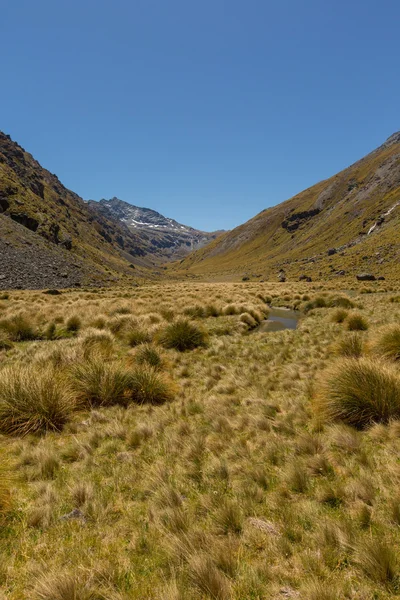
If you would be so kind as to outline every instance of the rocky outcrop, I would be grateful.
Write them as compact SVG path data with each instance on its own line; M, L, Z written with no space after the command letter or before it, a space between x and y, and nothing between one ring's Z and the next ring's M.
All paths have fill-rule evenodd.
M319 207L311 210L294 213L287 217L281 224L283 228L290 232L294 231L300 227L303 223L311 219L315 216L319 214L320 210Z

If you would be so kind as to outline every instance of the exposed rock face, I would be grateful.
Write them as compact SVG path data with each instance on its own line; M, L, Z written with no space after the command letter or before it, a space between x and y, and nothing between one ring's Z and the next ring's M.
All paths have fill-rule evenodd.
M133 232L147 236L155 254L160 254L166 258L175 259L181 258L194 250L201 248L217 237L221 232L204 232L182 224L151 209L138 207L114 197L108 200L103 199L98 202L92 200L88 201L90 208L118 220L123 223Z
M319 214L320 211L319 207L311 210L302 212L294 213L287 217L282 223L282 227L286 229L290 232L294 231L300 227L303 223L311 219L315 216Z

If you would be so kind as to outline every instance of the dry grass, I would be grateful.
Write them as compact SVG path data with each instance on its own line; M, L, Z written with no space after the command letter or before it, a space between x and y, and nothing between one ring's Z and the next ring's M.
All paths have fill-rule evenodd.
M0 371L0 432L8 434L23 435L51 430L60 431L67 421L74 407L74 401L65 379L59 376L51 366L40 370L33 367L19 366L18 364L5 367Z
M339 356L350 358L359 358L363 355L364 347L364 341L362 337L357 332L352 332L339 339L335 344L333 348L335 353Z
M175 386L163 376L155 369L151 367L144 368L136 368L130 375L129 380L129 391L132 399L139 404L163 404L170 401L174 398L176 391Z
M325 417L332 420L339 420L359 428L363 428L374 423L386 423L391 419L400 418L400 378L397 372L388 366L369 359L343 359L332 366L328 372L324 373L319 394L319 408Z
M34 600L99 600L103 597L92 590L87 583L82 583L77 576L67 573L49 573L40 578L35 587L33 594Z
M369 326L367 319L363 315L359 313L350 313L345 322L346 328L350 331L366 331Z
M389 360L400 361L400 327L397 325L390 327L384 331L379 332L379 334L375 341L373 348L374 352L384 358Z
M166 348L170 349L174 349L182 352L206 345L207 337L204 331L195 325L184 319L180 319L170 324L160 333L159 338L160 343Z
M139 348L135 355L135 359L137 363L141 365L146 364L156 369L160 369L163 363L161 355L155 347L149 344L145 344Z
M0 451L0 526L3 526L12 506L12 499L11 488L15 478L14 478L9 458L5 448L1 448Z
M130 389L130 372L117 363L106 363L102 358L96 358L75 365L71 370L70 375L70 384L79 404L86 407L107 406L118 404L126 405L128 401Z
M9 322L29 309L31 327L39 338L12 342L0 351L0 390L22 390L24 420L17 428L8 406L8 429L2 440L8 459L3 461L4 515L0 535L0 588L7 600L45 599L173 600L306 598L315 600L386 599L398 596L398 562L400 558L399 422L396 418L399 371L397 361L376 353L376 341L399 322L400 305L389 301L399 290L359 295L354 289L351 299L334 287L320 284L228 283L208 284L194 281L128 288L66 291L58 295L13 290L0 304L0 320ZM242 323L247 313L255 323L267 315L269 305L305 310L296 330L262 331ZM179 351L162 343L165 330L181 321L197 341L192 351ZM62 424L50 427L41 415L40 402L54 411L53 388L70 401ZM344 310L351 316L354 306L369 325L368 332L349 332L335 311ZM129 331L142 331L152 342L130 347ZM315 396L336 410L328 418L315 410ZM69 332L66 324L71 315L79 318L80 330ZM34 423L44 435L27 435Z

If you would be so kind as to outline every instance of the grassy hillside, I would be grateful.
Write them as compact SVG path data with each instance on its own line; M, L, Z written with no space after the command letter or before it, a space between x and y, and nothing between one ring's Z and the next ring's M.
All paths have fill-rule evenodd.
M400 217L400 132L392 136L379 148L347 169L327 180L323 181L281 204L265 210L251 220L219 238L208 246L191 255L179 264L174 266L175 271L188 271L194 274L221 276L255 274L266 279L274 279L282 267L291 278L304 274L317 279L335 276L338 271L345 271L348 276L361 271L371 271L380 275L400 276L399 243ZM328 250L336 251L328 256ZM367 233L377 223L372 232Z
M342 292L331 284L167 284L128 289L73 290L54 297L40 292L14 291L0 297L0 597L9 600L256 600L387 600L400 597L400 499L399 495L400 351L400 289L379 282ZM265 332L256 325L268 315L269 304L300 309L298 329Z

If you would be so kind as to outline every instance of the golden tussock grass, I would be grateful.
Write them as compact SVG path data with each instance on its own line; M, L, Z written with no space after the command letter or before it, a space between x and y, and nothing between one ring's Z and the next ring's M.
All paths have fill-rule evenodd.
M345 292L337 284L289 283L207 283L194 281L93 290L70 290L57 295L15 290L0 302L0 322L15 323L28 312L34 339L10 332L9 326L0 327L5 344L0 345L0 405L2 445L5 449L0 497L4 508L0 539L0 587L8 600L42 599L176 600L305 598L314 600L371 599L387 600L399 594L400 514L398 454L400 425L399 368L394 352L384 353L381 341L399 323L400 305L389 300L399 294L398 285L385 283L383 291L359 295L358 287ZM271 307L297 309L299 318L296 330L263 331L253 326L267 317ZM368 323L368 330L347 331L348 319L356 314Z

